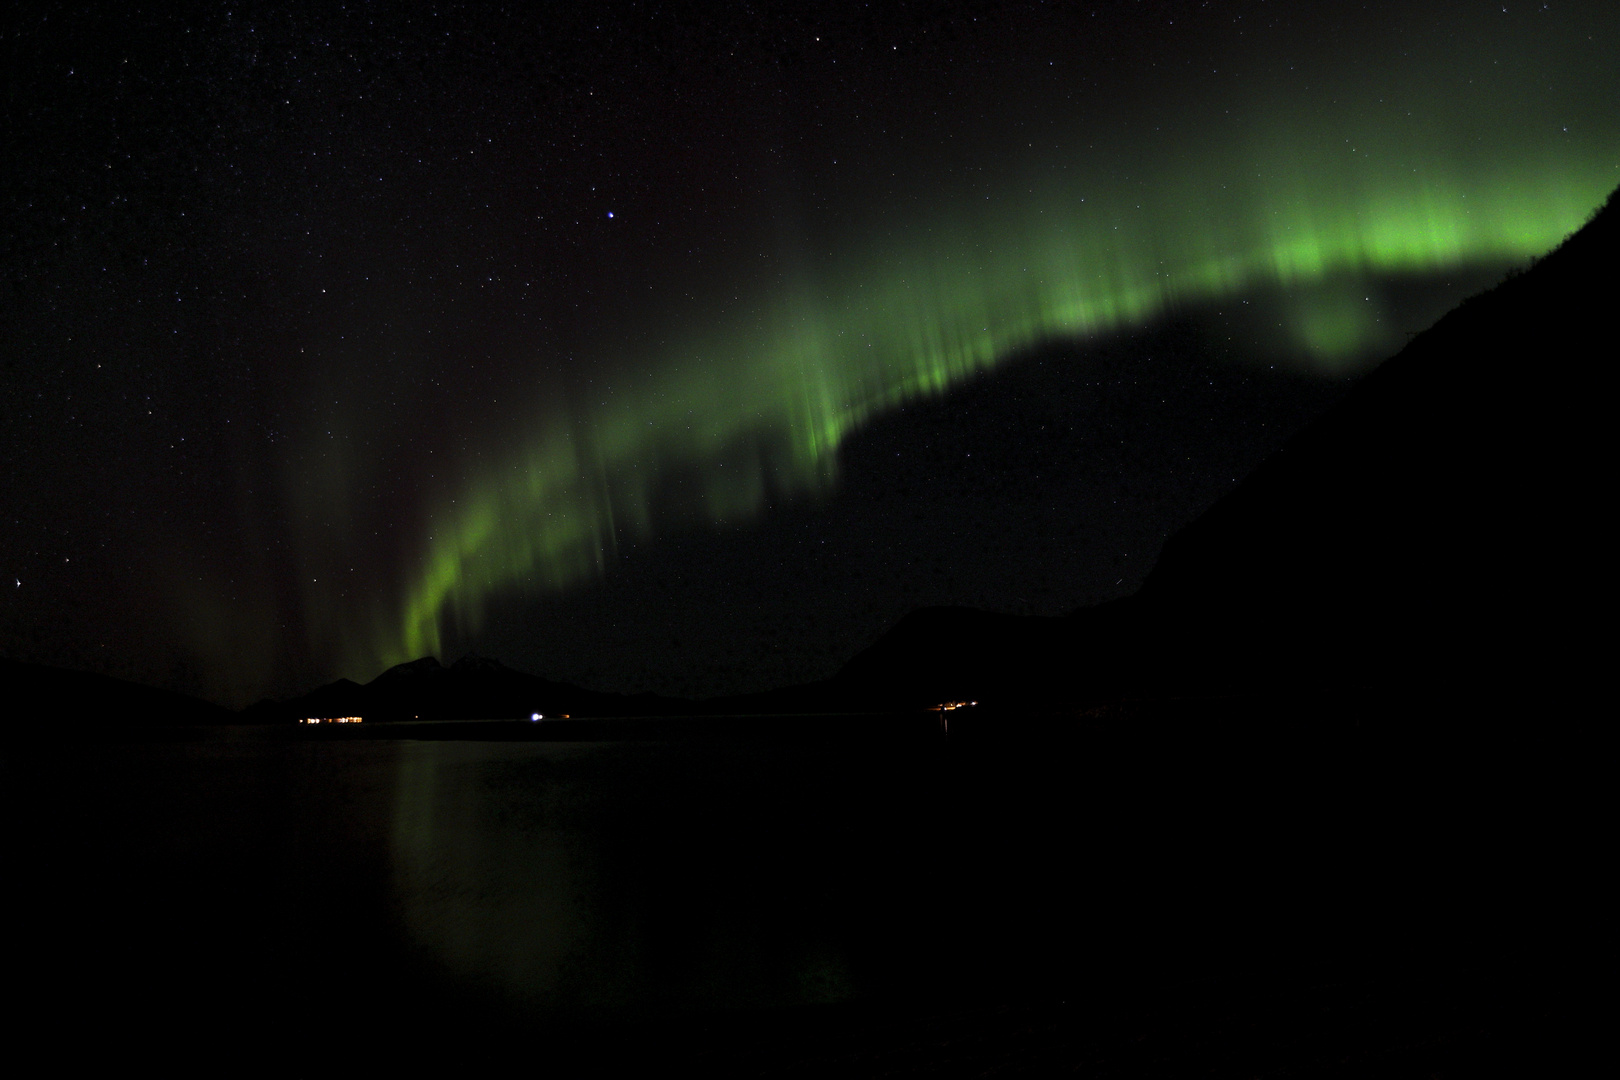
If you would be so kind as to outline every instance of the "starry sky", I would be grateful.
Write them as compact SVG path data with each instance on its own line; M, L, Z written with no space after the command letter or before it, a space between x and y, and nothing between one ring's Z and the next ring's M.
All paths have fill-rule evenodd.
M824 677L912 607L940 602L1052 615L1134 591L1163 541L1414 331L1575 230L1620 178L1620 24L1610 0L1537 4L1260 2L647 4L274 4L15 6L0 23L4 223L0 228L1 654L175 687L235 706L432 653L448 661L469 651L599 689L711 696Z

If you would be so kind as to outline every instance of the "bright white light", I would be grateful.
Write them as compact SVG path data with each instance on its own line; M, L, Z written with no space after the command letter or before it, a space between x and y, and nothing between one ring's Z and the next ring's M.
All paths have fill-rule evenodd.
M536 712L531 715L531 722L537 722L543 718L541 713Z

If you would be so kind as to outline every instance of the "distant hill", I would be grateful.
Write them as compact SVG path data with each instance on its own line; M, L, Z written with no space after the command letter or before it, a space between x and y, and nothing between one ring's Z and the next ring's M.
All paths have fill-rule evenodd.
M1584 228L1531 268L1468 300L1386 362L1169 542L1139 594L1060 618L1025 618L954 607L915 610L827 682L696 704L671 698L604 694L514 671L492 660L469 656L446 668L431 656L391 668L363 686L344 679L287 702L262 702L238 714L192 698L104 677L0 660L0 677L14 698L52 716L186 723L293 722L303 717L360 715L370 720L526 718L534 713L600 717L912 709L960 698L1014 709L1067 711L1131 701L1270 697L1439 699L1498 710L1569 702L1595 686L1611 587L1600 517L1607 493L1608 370L1617 351L1615 306L1620 297L1620 192L1614 193Z
M220 706L188 696L106 676L0 659L0 686L4 692L13 723L35 723L52 726L63 722L112 726L185 725L232 723L238 715Z
M826 684L798 692L825 704L915 706L955 696L1029 707L1092 705L1123 698L1269 694L1418 695L1493 703L1551 701L1594 681L1609 591L1608 552L1598 550L1601 508L1612 485L1606 466L1608 368L1617 354L1616 303L1620 298L1620 196L1617 191L1585 227L1533 267L1466 301L1357 384L1347 396L1169 542L1138 595L1059 619L1024 619L954 608L915 611Z
M361 716L370 721L497 719L528 719L532 714L593 716L673 715L691 711L690 703L649 695L629 696L600 693L518 672L490 659L468 655L447 667L431 656L391 667L365 686L343 679L286 702L262 702L244 711L243 718L250 722L294 722L307 717Z

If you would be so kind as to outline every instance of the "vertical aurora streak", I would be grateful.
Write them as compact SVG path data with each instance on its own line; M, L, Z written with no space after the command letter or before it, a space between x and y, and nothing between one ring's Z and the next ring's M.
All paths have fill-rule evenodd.
M1166 538L1367 369L1457 302L1560 242L1620 183L1620 24L1613 0L1481 4L1467 0L1099 0L1095 3L604 4L519 6L219 5L180 12L135 4L25 7L9 25L6 216L0 247L10 301L0 312L5 504L0 657L119 676L240 706L419 657L472 651L595 689L708 697L826 676L916 603L1050 615L1129 594Z
M447 628L476 628L487 600L507 589L560 589L601 571L619 536L647 537L665 516L730 525L759 514L771 497L812 491L832 481L839 444L868 420L915 398L936 395L1045 341L1086 337L1144 324L1180 309L1273 290L1294 299L1284 341L1322 365L1382 345L1387 331L1359 313L1360 284L1375 276L1514 263L1543 253L1580 225L1620 176L1612 153L1505 161L1500 167L1452 176L1433 155L1384 153L1308 176L1200 162L1168 182L1074 185L1091 194L1024 208L1009 225L960 211L904 224L905 241L828 260L789 290L757 292L721 327L671 336L680 343L637 365L642 374L606 394L533 418L534 440L504 465L472 474L455 505L437 507L420 567L396 614L378 613L375 659L388 662L440 650Z

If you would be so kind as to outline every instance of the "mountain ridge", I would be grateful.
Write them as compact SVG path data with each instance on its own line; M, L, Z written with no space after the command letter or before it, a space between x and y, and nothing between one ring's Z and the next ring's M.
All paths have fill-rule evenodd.
M309 717L361 716L370 721L506 719L529 719L534 715L579 714L602 717L689 713L690 703L649 695L622 695L597 692L517 671L489 658L469 654L446 666L430 655L393 666L362 686L345 679L327 684L297 698L279 702L263 701L243 711L244 720L263 723L291 723Z
M1348 394L1168 542L1141 590L1129 598L1073 612L1054 629L1026 619L958 609L914 611L843 668L822 692L824 699L880 700L892 707L923 706L948 686L953 696L989 699L1017 707L1064 710L1131 698L1313 693L1531 698L1590 680L1595 649L1581 634L1583 602L1603 564L1596 546L1599 372L1579 364L1594 343L1614 340L1604 309L1620 292L1620 196L1619 190L1555 251L1456 308L1357 383ZM1547 584L1551 566L1563 567L1562 588Z
M1522 702L1566 694L1592 681L1597 645L1583 631L1607 585L1598 548L1601 373L1580 363L1595 343L1615 340L1604 310L1620 293L1620 192L1618 188L1580 229L1544 258L1463 302L1373 370L1199 517L1172 535L1138 593L1059 617L1017 616L957 607L914 609L825 682L705 701L597 692L513 670L492 659L468 655L447 666L431 655L391 667L363 685L343 678L286 701L262 701L240 711L110 678L0 659L4 681L78 716L172 717L183 723L277 723L350 714L386 720L527 718L535 713L622 716L906 710L974 698L1011 709L1074 712L1130 700L1307 695L1336 697L1447 696Z

